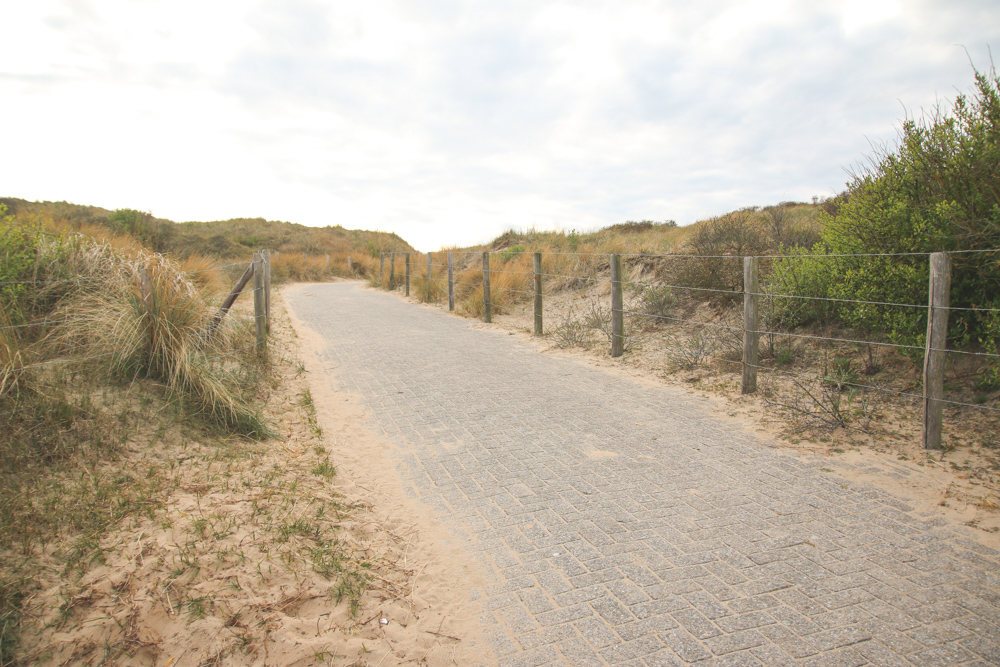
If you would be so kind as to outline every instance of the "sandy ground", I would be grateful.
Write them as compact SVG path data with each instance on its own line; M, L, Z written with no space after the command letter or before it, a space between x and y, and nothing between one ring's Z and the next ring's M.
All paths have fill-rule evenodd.
M280 438L262 443L214 441L210 434L176 425L136 433L131 440L129 457L134 465L150 465L163 476L164 506L147 517L128 521L102 539L102 561L92 565L51 563L40 589L26 604L19 656L27 664L56 665L120 664L180 667L207 665L474 665L495 663L479 634L477 604L472 598L480 576L465 551L420 504L405 497L386 444L363 426L364 416L350 397L333 392L315 353L321 344L304 332L299 338L278 297L269 350L277 370L264 413L280 431ZM67 575L73 565L81 565L79 578Z
M131 438L130 460L162 477L163 506L148 516L128 520L101 541L103 563L56 563L59 551L53 544L44 557L50 561L39 590L26 603L20 656L26 663L70 665L126 664L181 667L207 665L472 665L496 663L479 633L479 610L474 591L485 582L462 542L451 536L426 507L406 496L395 466L393 443L384 442L367 428L359 398L336 391L318 353L325 344L285 312L279 295L270 349L277 373L266 400L266 415L280 430L280 438L263 443L219 442L200 429L152 422ZM558 348L553 337L531 337L530 313L525 309L496 317L493 325L467 319L470 327L505 331L535 345L541 353L575 358L650 385L679 385L710 400L718 416L756 431L765 443L804 457L822 457L824 465L847 480L867 481L964 526L971 537L999 549L996 483L976 472L990 462L989 455L966 444L928 457L913 434L913 415L896 410L878 432L804 431L757 399L739 396L734 374L710 368L668 374L657 360L662 351L645 341L620 361L608 358L601 340L588 347ZM555 325L570 305L549 302L547 328Z

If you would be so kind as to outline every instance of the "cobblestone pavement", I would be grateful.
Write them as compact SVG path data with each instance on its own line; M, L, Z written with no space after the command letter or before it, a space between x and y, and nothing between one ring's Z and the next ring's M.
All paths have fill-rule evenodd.
M362 395L376 428L400 445L400 472L413 489L455 533L466 537L497 581L485 590L482 623L501 665L797 665L917 665L1000 664L1000 555L937 518L913 512L904 501L873 488L850 484L813 464L762 446L751 433L712 417L702 399L668 388L654 388L573 360L553 357L500 332L470 329L471 322L407 303L390 295L343 284L313 285L288 296L295 314L328 341L323 360L336 386Z

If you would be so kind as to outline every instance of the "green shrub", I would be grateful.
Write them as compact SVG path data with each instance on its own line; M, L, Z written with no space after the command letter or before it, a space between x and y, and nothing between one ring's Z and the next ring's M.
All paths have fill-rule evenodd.
M641 301L641 312L653 322L660 322L664 318L668 316L670 312L676 304L677 300L669 286L651 286L642 290L640 297Z
M923 120L905 119L895 151L879 150L868 169L854 177L833 215L824 212L820 244L810 250L799 248L775 264L775 277L781 293L856 301L910 304L917 307L876 305L871 303L812 302L784 323L791 326L836 321L858 330L884 335L892 343L922 346L925 336L929 262L924 252L996 249L1000 244L1000 82L994 70L987 73L975 72L975 92L971 97L957 96L950 115L938 110ZM953 254L951 305L958 308L981 307L991 303L1000 286L1000 262L994 253ZM978 339L987 347L997 345L999 332L989 332L982 314L958 310L951 313L949 338L959 346ZM893 253L897 256L869 256Z

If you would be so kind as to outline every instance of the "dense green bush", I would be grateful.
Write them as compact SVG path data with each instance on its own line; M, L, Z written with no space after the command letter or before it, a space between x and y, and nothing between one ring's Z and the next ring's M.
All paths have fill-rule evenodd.
M958 95L949 114L938 109L921 119L905 119L895 150L882 149L871 159L869 168L855 175L833 216L825 212L820 243L811 250L797 249L774 266L777 292L838 299L923 305L927 304L928 259L924 252L986 250L1000 248L1000 80L992 69L987 73L975 72L975 90L971 96ZM836 321L859 330L883 334L892 342L922 346L926 327L926 308L815 301L808 308L786 309L787 326ZM1000 254L987 252L966 252L953 255L952 307L960 308L1000 306ZM953 344L961 346L978 341L988 348L996 348L1000 341L981 313L952 311L949 334ZM890 257L869 255L898 253Z
M169 247L171 241L175 235L176 222L154 218L151 213L130 209L116 209L107 219L107 226L116 233L123 234L128 234L156 252L165 252Z

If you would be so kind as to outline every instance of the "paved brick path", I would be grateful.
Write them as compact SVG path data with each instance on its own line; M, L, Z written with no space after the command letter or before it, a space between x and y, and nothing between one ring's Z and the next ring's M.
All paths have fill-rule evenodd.
M700 399L668 388L651 388L571 360L554 358L501 333L469 329L471 322L408 304L388 294L340 284L310 286L288 299L296 314L330 343L324 360L337 386L364 396L375 426L402 446L401 472L413 489L456 533L466 536L498 580L485 591L484 629L503 665L769 665L917 665L1000 664L1000 556L938 520L914 513L904 502L876 489L851 485L813 465L761 446L750 433L712 418Z

